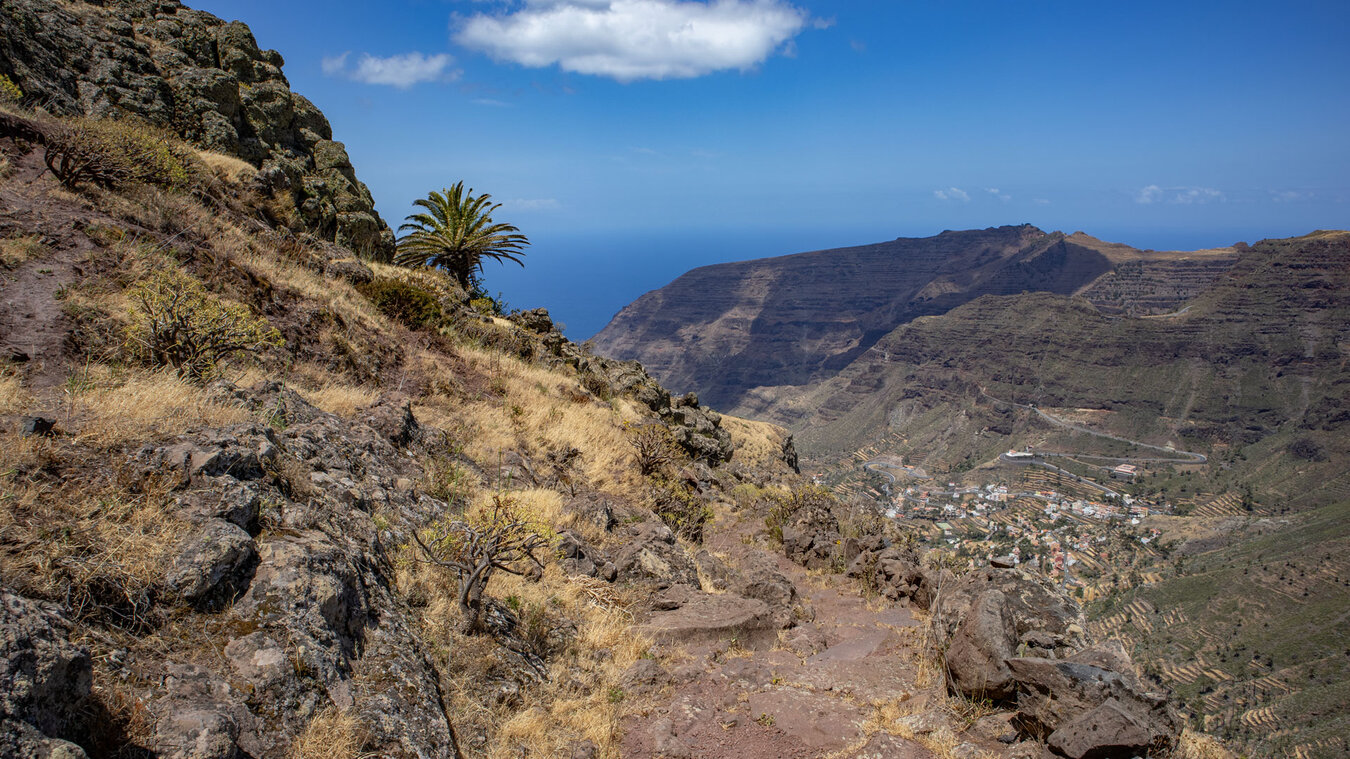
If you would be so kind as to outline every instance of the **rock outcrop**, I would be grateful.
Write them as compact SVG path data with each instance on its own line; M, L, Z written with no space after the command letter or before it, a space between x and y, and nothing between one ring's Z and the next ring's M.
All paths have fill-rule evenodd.
M303 728L305 716L331 708L355 715L366 728L368 745L387 756L454 756L452 728L435 694L439 683L405 607L391 592L393 569L384 550L389 539L444 512L446 505L410 489L406 484L416 472L406 449L417 442L421 428L403 403L380 402L362 411L359 421L346 421L315 408L281 385L265 384L249 391L218 387L259 411L273 409L274 426L246 425L191 434L163 444L145 446L133 455L134 470L179 486L174 515L186 525L164 582L181 603L218 614L224 637L221 656L128 661L139 682L166 684L138 692L156 727L152 749L168 756L198 757L271 756ZM383 531L372 516L377 510L392 523ZM183 641L181 651L208 642Z
M376 212L369 190L358 180L343 144L334 140L329 121L309 100L291 91L279 52L261 49L246 24L226 21L171 0L101 3L46 0L5 0L0 17L0 72L18 84L28 102L58 114L110 118L132 116L172 131L208 150L240 158L257 168L260 189L290 198L307 231L367 256L386 257L392 252L393 234Z
M84 759L86 752L66 738L77 739L83 731L85 702L90 693L92 677L89 653L69 642L70 628L56 610L5 591L0 591L0 756L21 758Z

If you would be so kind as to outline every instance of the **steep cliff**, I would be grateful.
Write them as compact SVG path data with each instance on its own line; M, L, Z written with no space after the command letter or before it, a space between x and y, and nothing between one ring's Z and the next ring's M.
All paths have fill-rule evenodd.
M1136 291L1147 291L1153 300L1134 297L1147 310L1177 303L1176 291L1154 287L1141 275L1167 265L1188 275L1193 287L1213 280L1232 263L1231 251L1205 251L1187 255L1154 253L1106 243L1080 233L1066 236L1024 225L939 234L929 238L903 238L885 243L704 267L690 271L665 287L646 294L620 312L593 340L598 352L623 358L637 358L668 386L695 391L719 408L740 409L749 392L758 387L808 384L827 379L864 354L892 329L921 317L942 314L979 297L1035 291L1069 295L1100 282L1090 296L1106 305L1121 298L1121 288L1103 280L1123 266L1131 266Z
M59 2L55 0L3 0L0 4L0 71L23 90L23 103L54 113L102 118L134 117L173 131L205 149L243 159L261 170L256 181L294 206L296 231L304 230L368 256L384 258L392 252L393 234L376 212L369 190L358 180L342 143L334 141L329 121L309 100L291 90L282 69L284 59L276 51L260 49L247 25L237 21L228 23L206 12L189 9L175 0L148 0L144 2Z

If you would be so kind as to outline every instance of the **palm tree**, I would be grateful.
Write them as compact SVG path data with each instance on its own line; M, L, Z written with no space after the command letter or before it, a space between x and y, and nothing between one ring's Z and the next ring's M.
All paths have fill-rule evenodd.
M430 192L428 197L414 202L426 212L409 215L398 232L407 234L398 240L395 263L402 265L438 267L447 271L467 290L473 289L485 258L515 262L521 265L522 248L530 243L515 226L493 221L492 214L501 204L490 204L491 196L487 193L475 196L471 187L466 194L462 181L441 192Z

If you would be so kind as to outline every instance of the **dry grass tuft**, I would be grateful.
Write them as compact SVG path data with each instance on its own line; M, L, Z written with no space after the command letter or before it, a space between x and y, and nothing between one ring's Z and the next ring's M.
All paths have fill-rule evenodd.
M24 388L20 379L17 375L0 373L0 414L15 414L24 412L31 407L34 401L33 396Z
M104 448L175 436L195 427L219 427L248 422L251 414L235 400L214 394L179 377L171 371L117 370L93 364L67 383L68 411L68 427L80 441Z
M187 527L167 509L170 499L167 489L152 482L135 495L119 482L87 481L80 472L64 472L57 482L25 473L39 467L61 467L70 452L55 440L16 439L0 440L0 445L15 453L14 468L0 475L0 573L30 596L63 599L76 618L89 619L127 629L139 629L147 624L154 591L161 581L175 545Z
M737 463L752 466L764 466L781 460L782 448L787 433L781 428L768 423L749 420L723 414L722 425L731 435L735 450L734 459Z
M1212 736L1187 729L1182 733L1174 754L1175 759L1236 759L1237 755Z
M291 746L288 756L292 759L358 759L375 755L362 753L365 740L365 728L356 716L330 707L317 713L311 717L304 730Z
M39 257L47 250L37 235L7 239L0 239L0 267L8 269L14 269L27 261Z
M379 396L378 390L369 387L346 384L339 381L330 381L315 389L297 388L297 392L308 402L324 411L348 418L354 416L357 410L371 405L377 401Z
M239 158L218 153L199 149L196 153L198 158L211 172L217 179L235 184L242 184L257 174L257 169L251 164Z

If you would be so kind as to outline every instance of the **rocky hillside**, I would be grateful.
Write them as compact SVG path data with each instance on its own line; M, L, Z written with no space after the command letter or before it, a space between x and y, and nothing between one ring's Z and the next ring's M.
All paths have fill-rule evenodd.
M334 144L295 133L312 153L248 130L281 121L229 121L242 148L175 122L192 143L157 126L152 103L186 107L171 84L189 70L236 87L242 103L265 82L280 98L279 60L246 44L246 32L173 4L4 3L5 24L26 23L21 40L6 30L0 129L0 554L0 755L7 757L245 759L500 757L1114 757L1174 753L1187 759L1230 756L1212 740L1184 728L1168 695L1140 676L1120 646L1090 639L1079 606L1052 584L1001 559L977 568L916 548L914 535L803 480L791 436L781 428L718 414L692 394L672 395L636 363L606 359L566 340L542 309L501 315L438 272L383 265L351 234L297 234L287 209L303 215L308 172ZM282 194L275 185L278 154L292 157L303 181ZM63 110L44 76L78 94Z
M756 388L808 384L828 379L864 354L893 329L924 316L940 315L982 296L1040 292L1068 295L1081 292L1106 309L1158 314L1172 309L1223 273L1235 260L1232 250L1161 253L1106 243L1083 234L1046 233L1029 225L945 233L929 238L903 238L879 244L704 267L690 271L662 289L644 295L622 311L592 341L601 354L642 361L664 384L695 391L714 405L740 412L753 407L742 405Z
M357 178L342 143L334 141L329 121L309 100L290 90L279 52L260 49L247 25L187 8L175 0L100 3L51 0L3 0L0 4L0 72L22 90L22 102L56 115L82 115L104 119L133 117L171 131L210 151L240 158L259 170L253 177L267 193L285 201L266 209L281 223L374 257L386 257L392 250L393 234L375 211L371 194Z

